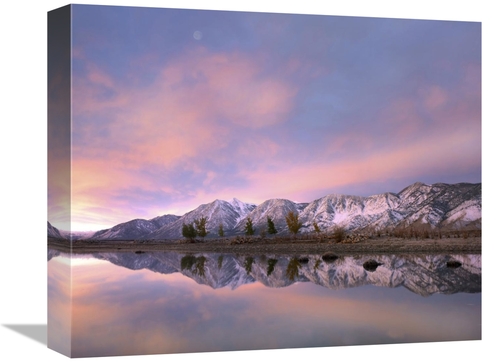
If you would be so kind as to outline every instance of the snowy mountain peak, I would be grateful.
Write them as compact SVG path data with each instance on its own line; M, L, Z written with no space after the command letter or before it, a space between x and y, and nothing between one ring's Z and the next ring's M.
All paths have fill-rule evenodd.
M233 198L230 203L239 215L237 222L238 222L243 219L252 211L256 208L255 204L246 203L241 201L236 198Z
M237 209L246 210L244 209L253 208L257 206L254 204L246 203L236 198L233 198L230 202L231 205Z

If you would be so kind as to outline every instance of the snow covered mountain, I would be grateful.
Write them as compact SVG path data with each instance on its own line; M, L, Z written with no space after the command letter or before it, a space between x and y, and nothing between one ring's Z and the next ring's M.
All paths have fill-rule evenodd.
M91 239L104 240L133 239L148 239L165 240L182 238L182 225L191 223L203 217L207 218L208 238L218 236L219 225L223 225L225 236L244 234L246 221L250 218L257 233L262 230L267 230L267 216L272 219L278 232L283 234L288 232L285 217L290 211L298 214L303 225L299 233L313 232L313 222L316 222L322 231L330 231L339 225L349 231L358 230L369 227L378 228L394 227L400 225L414 225L423 224L431 227L442 226L446 227L481 226L481 184L462 183L454 184L439 183L430 185L418 182L405 188L398 193L386 193L365 197L348 195L330 194L309 203L297 203L284 199L270 199L258 205L250 204L234 199L230 201L216 200L208 204L204 204L182 216L167 215L149 220L136 219L116 226L110 229L98 231Z
M54 238L63 239L64 238L59 230L55 227L50 224L51 223L47 221L47 236L50 237Z
M96 232L90 231L77 232L59 230L53 226L48 222L48 226L47 231L48 237L71 240L82 240L86 239L105 240L128 240L140 238L162 227L179 219L179 216L173 215L162 215L149 220L141 219L136 219L123 223L117 225L109 229L100 230Z
M300 214L307 204L300 204L284 199L270 199L259 205L236 225L232 234L245 234L245 227L248 217L252 220L253 227L256 231L257 235L261 229L267 230L268 225L266 220L269 216L273 221L278 232L281 232L287 230L287 226L285 217L289 212L298 213Z
M312 222L316 221L322 230L330 230L339 225L351 230L361 229L366 227L385 228L399 225L426 224L431 227L442 226L458 227L470 225L480 226L481 218L481 184L470 184L466 183L454 184L446 184L442 183L429 185L418 182L407 187L397 194L387 193L366 197L339 195L329 195L310 203L300 215L300 219L304 224L303 231L313 231Z
M210 232L209 236L217 236L219 225L223 224L223 230L227 233L232 231L238 223L248 215L256 206L252 204L245 203L235 198L230 202L220 200L216 200L208 204L204 204L193 210L187 213L174 222L163 227L148 235L148 239L167 239L182 238L182 228L183 224L193 223L195 219L207 218L207 228Z
M117 225L109 229L101 230L95 233L91 237L92 239L101 240L124 240L139 239L154 232L159 229L173 223L179 219L179 216L173 215L163 215L149 220L141 219L136 219L123 223Z

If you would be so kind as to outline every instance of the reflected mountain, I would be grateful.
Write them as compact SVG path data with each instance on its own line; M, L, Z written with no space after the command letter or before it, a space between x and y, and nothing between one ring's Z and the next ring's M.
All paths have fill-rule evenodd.
M207 253L191 254L181 254L174 252L156 252L134 253L121 252L117 253L97 253L90 255L96 259L108 261L116 265L133 270L147 269L162 274L180 273L194 280L199 284L207 285L215 289L227 287L235 289L243 285L258 282L270 288L282 288L298 282L310 282L331 289L342 289L370 285L393 288L402 287L422 296L428 296L433 294L476 293L481 292L481 255L398 255L354 255L350 256L318 255L285 256L279 255L240 255ZM49 250L49 260L56 255Z
M59 251L54 249L50 249L49 247L48 252L48 261L49 261L53 258L60 255L62 253ZM67 253L66 255L68 255Z

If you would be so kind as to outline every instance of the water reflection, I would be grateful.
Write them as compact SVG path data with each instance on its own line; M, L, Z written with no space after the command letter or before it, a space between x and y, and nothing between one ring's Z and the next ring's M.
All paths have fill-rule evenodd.
M235 289L244 284L258 282L268 287L284 287L299 282L310 282L332 289L339 289L370 285L382 286L394 288L402 286L415 293L425 296L437 293L451 294L459 292L475 293L481 291L481 255L388 255L368 256L364 255L344 256L337 256L333 254L292 256L261 255L201 254L181 254L173 252L145 252L139 254L120 252L118 253L98 253L81 257L90 257L100 260L105 260L119 266L133 270L146 269L163 274L180 273L191 278L200 284L208 285L215 289L226 287ZM49 251L49 261L56 253Z
M277 255L181 254L168 252L140 253L99 253L72 258L71 269L71 356L76 357L275 348L481 339L481 255L462 255L404 256L400 255L324 257L320 255L281 256ZM64 255L49 251L49 265L60 265L65 259ZM51 298L69 295L62 285L53 283Z

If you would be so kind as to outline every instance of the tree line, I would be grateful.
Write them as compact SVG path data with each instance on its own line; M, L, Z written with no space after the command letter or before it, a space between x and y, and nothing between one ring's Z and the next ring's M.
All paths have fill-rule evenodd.
M183 224L182 229L182 233L183 237L193 240L196 237L201 237L203 238L209 234L207 227L207 217L202 217L199 219L195 219L193 223ZM295 235L298 233L303 224L299 219L298 213L290 212L285 217L286 222L289 232ZM260 234L264 236L265 234L274 235L278 233L273 220L268 215L267 220L267 229L263 229ZM254 227L252 219L248 217L245 226L245 235L251 236L256 234L257 229ZM224 229L222 223L218 226L218 236L223 237L224 235ZM318 233L321 231L317 223L313 222L314 231Z
M449 228L441 227L433 228L429 225L407 225L405 224L394 227L380 228L367 227L361 230L362 234L372 237L393 237L407 239L425 239L456 238L481 237L481 229L473 226L457 228ZM207 227L208 218L202 217L199 219L195 219L193 223L183 224L182 229L182 236L191 240L197 237L203 238L209 234ZM291 234L296 235L304 224L299 219L299 214L290 211L285 217L288 230ZM267 220L267 228L260 230L260 236L273 235L278 233L273 220L268 215ZM347 232L344 227L336 226L330 236L338 243L345 239ZM245 236L254 236L257 232L252 219L248 217L244 229ZM219 225L217 233L219 237L224 237L225 233L222 223ZM314 232L318 234L322 231L315 220L312 224Z

